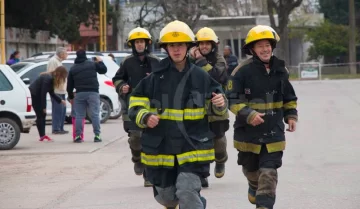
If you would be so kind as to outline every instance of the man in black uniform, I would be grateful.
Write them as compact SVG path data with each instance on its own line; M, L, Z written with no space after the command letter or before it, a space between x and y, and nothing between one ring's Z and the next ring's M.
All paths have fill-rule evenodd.
M215 33L211 28L205 27L199 30L195 36L196 40L197 46L192 48L190 51L191 58L193 59L195 64L205 70L208 74L225 88L227 81L226 62L223 56L218 53L218 38ZM228 157L226 149L227 141L225 133L229 128L228 112L227 114L220 116L209 116L209 123L211 131L215 134L214 144L215 152L215 161L216 163L214 173L217 178L223 177L225 173L225 162L227 161ZM202 187L208 187L208 179L202 179Z
M233 55L231 47L228 45L226 45L223 50L223 54L226 61L228 67L227 72L229 76L230 76L232 72L238 65L238 58L234 55Z
M210 131L207 118L209 114L223 115L227 113L227 103L221 86L202 69L190 63L186 55L189 48L195 40L194 35L188 25L179 21L173 21L166 25L160 32L159 43L168 53L169 57L162 60L149 76L143 79L131 94L129 106L129 117L140 127L145 129L141 138L142 147L141 160L146 166L147 177L153 185L155 199L162 205L169 209L173 209L179 204L180 209L203 209L207 206L205 199L200 195L201 187L201 179L209 176L210 163L214 161L215 155L212 132Z
M248 198L250 202L260 209L272 209L275 202L277 181L278 183L277 169L281 167L283 152L285 148L284 120L289 126L288 131L292 132L296 130L297 114L297 97L293 88L289 80L289 75L284 63L285 62L272 55L273 50L280 39L276 32L269 26L258 25L250 30L245 40L245 44L243 48L244 53L254 56L240 64L232 73L227 86L227 95L230 109L236 116L236 120L234 126L234 146L238 151L238 164L242 166L244 175L246 176L249 185Z
M116 91L119 95L122 106L122 117L125 131L127 132L129 137L128 142L129 143L132 155L132 160L134 163L134 171L136 175L144 175L144 187L152 186L146 178L146 173L144 173L144 165L140 162L141 144L140 139L142 131L136 124L129 119L127 112L130 94L132 90L140 81L142 79L151 73L153 65L158 63L160 59L149 53L148 48L151 43L151 35L146 29L138 27L129 32L127 41L128 45L132 47L132 55L125 58L120 65L120 68L113 79Z

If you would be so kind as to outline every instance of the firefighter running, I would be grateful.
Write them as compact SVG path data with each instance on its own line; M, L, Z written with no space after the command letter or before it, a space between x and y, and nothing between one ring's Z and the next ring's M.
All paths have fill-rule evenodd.
M297 117L297 98L294 90L289 80L289 74L285 66L285 62L272 55L277 43L280 39L276 32L270 27L258 25L253 28L248 32L243 49L244 53L254 56L240 64L232 73L227 86L227 97L229 100L229 108L236 116L236 120L234 124L234 146L238 151L238 164L242 166L244 175L246 176L249 185L248 192L248 198L251 203L262 209L273 209L273 205L275 204L276 188L278 180L277 169L281 167L283 152L285 145L284 120L289 126L287 131L294 132L296 128Z
M227 103L221 85L215 81L202 69L190 63L186 55L189 48L193 45L195 37L189 26L180 21L173 21L166 25L160 32L159 41L160 46L166 50L169 56L161 61L158 67L153 67L153 73L143 79L131 94L129 106L129 117L140 127L144 129L141 139L142 147L141 160L146 166L147 177L152 184L155 199L162 205L169 209L179 207L183 209L206 209L206 199L200 195L201 187L200 178L205 178L209 176L210 164L215 158L213 135L209 128L207 114L225 115L227 111Z
M227 79L226 61L223 56L218 53L218 46L219 40L217 36L211 28L205 27L199 30L195 36L196 40L196 47L193 47L190 51L191 57L196 65L200 67L207 72L214 79L224 87L226 87ZM230 115L226 114L222 116L210 116L208 118L211 131L215 134L214 142L215 156L215 160L216 164L215 166L214 175L218 178L223 177L225 173L225 162L227 161L228 157L226 149L227 142L226 138L225 133L229 128L229 122L228 117ZM208 183L207 179L202 179L202 187L208 187Z
M122 104L122 118L124 122L124 129L128 134L129 138L128 141L132 155L132 160L134 163L134 171L136 175L144 175L144 187L152 186L150 182L146 178L146 174L144 171L144 165L140 162L141 145L140 138L142 133L142 129L129 119L127 112L130 94L137 84L152 71L152 66L158 63L160 59L149 53L148 48L151 43L151 34L145 29L138 27L129 32L128 36L127 43L132 49L132 55L125 58L120 65L120 68L114 77L113 82Z

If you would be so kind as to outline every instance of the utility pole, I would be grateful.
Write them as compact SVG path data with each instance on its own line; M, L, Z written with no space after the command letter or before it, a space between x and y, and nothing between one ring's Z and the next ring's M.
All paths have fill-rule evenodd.
M350 69L350 73L353 74L357 74L356 63L355 65L356 59L356 42L355 38L356 34L355 13L355 7L354 0L349 0L349 42L349 55Z
M100 12L99 17L100 15L99 30L99 34L100 44L99 42L100 47L100 51L106 51L107 49L107 23L106 19L107 11L107 3L106 5L107 0L99 0L99 4Z
M1 9L0 16L1 21L0 22L0 38L1 56L1 64L5 64L6 62L5 49L6 45L5 40L5 0L0 0L0 5Z

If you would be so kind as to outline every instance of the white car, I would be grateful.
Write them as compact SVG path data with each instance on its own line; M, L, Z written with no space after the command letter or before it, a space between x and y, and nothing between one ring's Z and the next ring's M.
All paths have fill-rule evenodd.
M121 106L117 94L114 90L114 86L112 82L112 78L115 74L119 67L110 57L102 57L104 63L107 67L108 71L106 74L102 75L98 74L99 88L99 93L101 98L100 109L100 118L101 123L105 123L109 119L111 115L120 115L121 111ZM26 84L32 83L39 75L41 73L46 71L47 65L49 59L47 58L45 59L38 59L24 60L13 65L11 67L20 77ZM50 96L48 94L47 103L47 120L51 120L51 115L52 109ZM69 56L70 59L65 60L62 62L64 67L70 70L74 63L71 56ZM70 103L67 103L66 114L66 121L71 124L71 107ZM91 118L88 114L86 119L90 120Z
M99 52L101 53L105 56L108 56L110 53L114 55L116 63L119 65L120 65L120 64L124 58L132 54L132 52L130 51L118 51L110 52L112 51L109 51L105 52ZM168 55L166 53L158 52L152 52L152 54L156 56L160 59L163 59L167 57Z
M7 65L0 65L0 150L5 150L12 149L19 142L21 133L29 133L31 128L35 122L36 118L35 112L33 110L32 105L32 101L30 92L28 88L15 72Z

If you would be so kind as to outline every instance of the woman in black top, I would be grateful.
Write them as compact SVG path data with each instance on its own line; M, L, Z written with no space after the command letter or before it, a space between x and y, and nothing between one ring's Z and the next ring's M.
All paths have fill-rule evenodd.
M54 99L59 103L66 105L66 101L62 99L54 93L54 88L60 86L65 83L68 73L65 67L59 66L52 72L45 72L40 74L40 75L29 87L31 93L32 101L32 105L36 114L37 118L36 123L37 127L40 137L40 141L47 139L49 142L52 139L45 135L46 101L46 96L48 92L53 99Z

